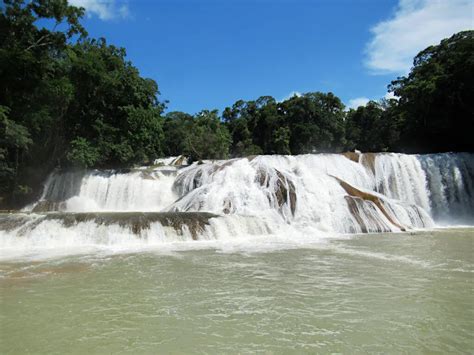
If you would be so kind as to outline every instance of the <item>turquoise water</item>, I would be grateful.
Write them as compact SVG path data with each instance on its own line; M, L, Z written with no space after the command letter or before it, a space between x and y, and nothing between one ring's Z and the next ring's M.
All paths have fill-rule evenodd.
M46 353L53 354L76 353L241 353L256 352L279 353L474 353L474 229L445 229L436 231L402 234L364 235L296 248L282 245L223 249L208 249L171 252L149 251L130 254L89 254L47 259L4 261L0 263L0 353Z

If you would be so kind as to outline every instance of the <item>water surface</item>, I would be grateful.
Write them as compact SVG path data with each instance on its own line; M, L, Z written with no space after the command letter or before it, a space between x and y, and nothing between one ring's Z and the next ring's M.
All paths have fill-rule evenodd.
M125 254L90 254L49 259L5 261L0 263L0 353L197 353L242 353L251 352L284 353L319 352L361 353L474 353L474 299L473 295L474 249L474 229L445 229L435 231L399 234L370 234L293 248L289 245L241 246L224 250L220 248L171 252L150 251Z

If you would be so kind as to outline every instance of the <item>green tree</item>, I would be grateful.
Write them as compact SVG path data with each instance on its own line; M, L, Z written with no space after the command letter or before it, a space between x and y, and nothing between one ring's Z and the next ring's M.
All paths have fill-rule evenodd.
M273 142L274 150L276 154L281 154L286 155L291 154L290 147L290 129L286 127L280 127L274 131L273 136Z
M0 10L0 103L8 109L8 119L2 122L4 130L16 131L21 137L28 137L28 149L13 146L3 139L1 148L3 158L0 185L9 187L2 191L2 204L13 206L22 204L22 198L17 192L25 193L24 199L33 196L28 192L34 192L31 186L38 186L55 163L62 152L60 145L63 137L60 131L62 116L70 99L70 86L64 76L63 59L68 40L75 36L83 37L87 34L78 21L83 14L83 9L69 6L66 0L58 0L42 1L4 0ZM40 23L49 24L49 28L39 25L40 20L47 20Z
M214 159L224 159L228 157L231 140L228 130L220 120L217 110L209 111L204 109L193 118L192 133L186 137L185 154L189 155L191 160Z
M315 152L328 152L341 150L345 144L344 119L344 106L339 98L331 93L326 93L317 92L313 93L307 93L300 96L295 96L281 103L279 107L287 126L290 128L291 135L290 140L290 147L292 154L299 154Z
M472 103L472 95L474 91L474 31L466 31L458 33L447 39L442 40L439 45L431 46L420 52L414 59L413 66L408 76L399 78L391 83L389 90L393 91L399 98L398 105L394 108L394 112L402 123L401 139L398 148L403 151L414 152L463 151L474 151L474 141L471 136L474 129L474 111Z
M223 113L223 119L231 135L232 141L232 145L231 150L232 156L244 156L260 154L263 152L263 143L259 136L260 133L256 127L258 118L257 115L258 110L257 103L253 101L246 102L242 100L238 100L232 107L233 108L227 107Z
M399 132L400 128L396 119L393 114L392 106L396 104L396 100L384 100L379 103L371 100L367 105L358 107L357 109L352 109L347 113L345 122L346 128L346 147L350 150L356 149L367 152L389 151L397 144L399 137Z
M163 124L163 119L161 116L161 108L153 107L137 107L131 105L123 107L127 115L127 129L126 134L122 134L122 144L127 144L132 150L132 154L126 158L120 161L131 164L138 163L151 163L154 159L163 155L163 143L164 139Z
M147 162L163 154L163 121L161 116L164 106L157 101L158 89L157 85L153 80L141 78L138 71L126 58L125 49L107 45L105 39L83 41L70 47L68 51L69 78L75 89L73 99L68 108L67 117L66 133L69 140L79 137L86 139L89 145L97 148L100 158L95 162L95 166L121 166ZM75 162L68 160L71 164Z
M0 92L2 136L0 150L1 203L6 206L14 207L26 202L37 194L43 180L53 168L74 165L85 167L104 167L127 166L139 163L146 163L163 154L163 120L161 116L164 105L158 101L158 86L153 80L142 78L137 70L126 58L126 50L107 44L104 39L87 39L86 32L79 22L85 10L69 5L66 0L6 0L0 10Z
M0 204L4 198L3 196L9 192L15 194L29 190L22 185L16 185L15 182L17 179L18 169L22 155L26 152L32 143L29 133L26 127L20 124L18 124L8 118L9 110L6 106L0 106L0 180L3 182L0 186Z
M76 166L85 168L89 168L94 166L100 158L100 154L97 148L91 145L92 144L82 137L76 137L71 141L70 146L69 152L67 154L67 159L71 162Z
M164 145L163 143L164 154L168 156L176 156L184 154L186 150L186 143L189 135L193 134L192 126L193 124L193 116L183 112L173 111L165 115L163 128L164 132Z

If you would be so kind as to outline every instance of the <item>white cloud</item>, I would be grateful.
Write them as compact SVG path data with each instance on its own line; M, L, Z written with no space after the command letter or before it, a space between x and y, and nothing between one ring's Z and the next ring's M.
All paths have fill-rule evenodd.
M438 44L443 38L447 38L457 32L474 28L472 0L399 0L399 4L392 18L379 23L371 29L373 36L366 49L366 66L375 73L391 73L406 74L410 70L414 56L420 51L431 45Z
M127 4L123 4L119 7L118 11L119 15L123 18L126 18L130 16L130 12Z
M125 3L117 4L116 0L69 0L70 4L78 7L82 7L86 9L86 13L89 17L93 14L98 16L102 20L109 20L119 18L126 18L130 16L128 5Z
M366 106L369 101L381 102L380 101L382 100L379 98L374 98L370 99L366 97L360 97L358 98L350 99L347 105L346 110L352 109L356 109L360 106ZM390 99L394 99L398 100L399 97L397 96L392 92L388 92L384 95L383 99L390 100Z
M355 109L359 107L360 106L365 106L370 100L369 98L365 97L360 97L358 98L350 99L348 103L347 108L351 109L351 108Z
M293 91L291 92L286 96L280 100L278 101L281 102L285 101L295 96L300 97L302 96L302 93L297 91Z
M384 99L388 100L393 99L399 100L398 99L400 98L393 93L395 92L387 92L384 97Z

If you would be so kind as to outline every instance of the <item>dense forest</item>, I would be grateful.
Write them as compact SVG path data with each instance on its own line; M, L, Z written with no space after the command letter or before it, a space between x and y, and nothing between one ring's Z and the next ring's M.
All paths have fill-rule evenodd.
M37 194L41 182L54 168L115 168L151 163L160 156L185 154L193 160L226 158L258 154L300 154L318 152L340 152L346 150L416 152L474 151L474 120L472 98L474 90L474 31L460 32L420 52L415 58L410 73L391 82L387 90L394 92L396 99L373 101L356 109L347 110L339 98L332 93L311 92L279 102L269 95L250 101L239 100L219 114L218 110L205 110L193 115L182 112L165 113L166 105L158 100L159 90L155 81L141 77L139 71L126 57L125 49L108 44L105 39L91 39L80 22L85 9L70 6L66 0L4 0L0 15L0 208L19 207Z

